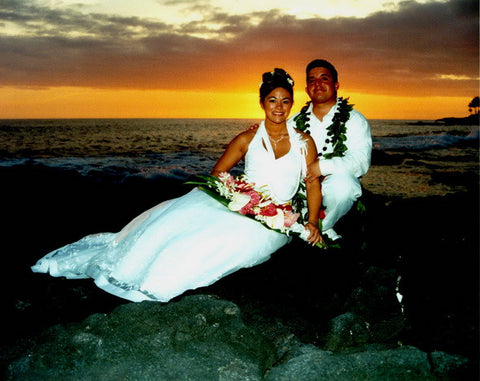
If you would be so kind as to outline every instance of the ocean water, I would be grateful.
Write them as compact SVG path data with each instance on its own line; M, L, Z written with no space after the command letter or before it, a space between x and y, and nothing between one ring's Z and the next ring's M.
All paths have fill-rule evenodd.
M161 176L183 179L196 174L208 173L233 137L257 121L242 119L55 119L51 120L0 120L0 166L8 166L38 163L52 167L76 171L85 176L104 174L115 181L122 181L130 176L150 178ZM478 170L478 152L479 126L447 126L440 124L420 124L410 120L370 120L374 151L387 153L416 155L425 160L405 166L405 171L415 172L417 165L418 173L425 173L426 160L440 167L450 168L452 162L458 163L460 170ZM385 180L377 181L374 170L369 184L379 192ZM371 167L384 164L373 161ZM402 167L397 165L396 171L402 172Z

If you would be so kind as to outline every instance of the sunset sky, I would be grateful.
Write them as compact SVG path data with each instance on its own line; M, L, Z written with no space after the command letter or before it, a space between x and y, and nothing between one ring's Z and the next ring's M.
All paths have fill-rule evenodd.
M450 116L467 116L469 101L479 94L479 8L477 0L423 0L419 1L377 0L274 0L238 0L0 0L0 118L121 118L126 117L163 118L177 117L200 118L262 118L263 114L258 104L258 89L262 73L282 66L296 80L295 111L306 101L304 68L312 59L323 58L332 62L339 70L340 96L348 97L358 110L370 119L433 119Z

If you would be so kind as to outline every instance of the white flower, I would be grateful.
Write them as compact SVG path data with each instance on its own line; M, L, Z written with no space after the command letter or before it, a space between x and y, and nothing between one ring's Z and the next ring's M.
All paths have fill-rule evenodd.
M229 197L230 193L231 193L229 189L224 185L220 186L217 186L217 190L219 193L221 195L225 197Z
M240 193L234 193L229 204L228 203L228 208L233 211L237 212L250 202L251 197L248 195Z
M285 227L284 222L284 216L281 210L277 209L277 213L275 216L271 216L265 217L265 221L267 225L268 226L273 229L282 230L284 230Z
M292 86L294 85L294 81L290 78L287 78L288 83Z
M300 238L306 241L307 241L310 234L310 232L309 230L305 228L305 226L300 224L296 222L290 228L291 231L299 234Z

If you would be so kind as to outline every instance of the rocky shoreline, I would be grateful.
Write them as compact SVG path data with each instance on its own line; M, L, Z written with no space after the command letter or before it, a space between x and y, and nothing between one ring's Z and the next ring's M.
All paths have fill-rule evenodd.
M324 348L301 342L281 324L251 327L244 323L238 305L207 295L192 295L168 304L148 302L127 304L119 307L109 314L93 314L80 323L59 325L49 329L33 342L27 351L8 366L7 379L31 380L36 379L115 380L119 379L148 380L326 380L432 380L461 379L466 376L468 359L438 351L427 354L415 347L379 343L369 344L369 328L361 317L349 313L333 318L327 333L327 342Z
M345 238L342 248L321 252L296 241L279 251L266 263L228 276L208 288L191 291L169 303L128 303L98 290L90 281L69 281L31 273L29 266L48 251L95 231L117 231L136 215L161 200L183 194L188 187L177 181L165 179L150 180L134 179L120 183L93 176L85 178L73 172L60 171L36 165L1 169L6 195L3 203L6 263L7 274L2 278L2 287L8 291L4 318L1 362L4 376L13 379L83 379L115 379L115 375L129 375L130 379L222 379L313 380L384 379L401 380L424 379L457 380L478 374L478 183L471 182L470 191L441 196L412 198L390 197L365 192L364 199L367 209L365 214L352 213L338 225ZM401 305L397 293L403 296Z
M461 118L457 117L446 117L434 120L435 121L420 121L408 123L411 125L418 125L422 126L435 125L443 125L450 126L455 125L468 126L470 125L474 126L478 126L480 121L478 112L477 114L470 114L469 116Z

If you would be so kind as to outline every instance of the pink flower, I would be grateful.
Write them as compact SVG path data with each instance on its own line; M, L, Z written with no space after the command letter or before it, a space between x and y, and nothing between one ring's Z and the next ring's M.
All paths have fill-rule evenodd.
M237 190L243 193L247 192L253 189L251 185L252 184L249 184L244 181L238 181L240 182L236 182L235 186Z
M286 210L285 212L284 210L284 223L285 227L291 227L298 219L300 215L300 213L292 213L294 212L290 210Z
M234 183L234 178L230 173L226 172L223 172L219 174L219 178L223 183L228 185Z
M242 194L250 196L250 200L244 207L239 210L239 213L246 215L247 214L255 214L254 210L253 212L253 207L259 204L261 197L258 192L257 192L253 190L248 190L250 191L242 192Z

